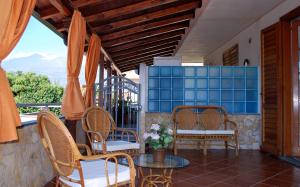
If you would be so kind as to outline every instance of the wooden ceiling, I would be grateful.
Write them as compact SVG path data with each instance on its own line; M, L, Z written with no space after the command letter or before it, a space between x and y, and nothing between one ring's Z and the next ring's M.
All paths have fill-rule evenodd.
M62 35L66 41L68 33L68 28L70 24L72 13L74 9L80 10L87 22L88 34L97 33L100 37L102 41L102 45L105 50L111 57L117 67L123 72L137 68L140 63L145 63L149 65L153 63L153 57L158 56L170 56L174 54L175 50L190 24L190 20L194 18L196 9L201 7L201 0L37 0L35 11L39 18L43 20L49 26Z

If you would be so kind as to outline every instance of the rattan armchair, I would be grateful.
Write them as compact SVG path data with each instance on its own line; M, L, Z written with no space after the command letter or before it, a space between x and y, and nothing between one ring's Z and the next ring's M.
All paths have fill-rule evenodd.
M132 159L128 154L122 153L118 153L88 156L81 155L76 144L68 130L64 125L53 113L46 111L41 111L38 116L38 127L42 142L50 158L52 164L57 174L56 182L56 186L63 185L61 186L82 187L93 187L129 185L133 187L135 186L135 177L136 173ZM124 157L128 162L128 166L118 164L118 159ZM78 145L82 148L88 149L87 150L88 155L90 152L88 147L84 145Z
M102 153L115 152L124 152L129 154L132 156L139 154L140 144L138 136L136 132L134 131L122 128L117 128L115 123L109 112L102 108L98 107L89 107L85 112L82 119L82 128L86 133L88 137L92 150L94 154Z

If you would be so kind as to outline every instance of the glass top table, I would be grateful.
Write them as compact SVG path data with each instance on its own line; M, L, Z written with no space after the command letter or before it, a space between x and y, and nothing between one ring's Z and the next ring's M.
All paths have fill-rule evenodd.
M134 162L136 166L146 168L157 168L161 169L176 168L180 168L188 166L190 162L186 159L182 157L173 155L166 155L165 158L164 162L154 162L153 159L152 154L142 154L135 158L134 157Z
M186 159L182 157L173 155L166 155L165 158L164 162L154 162L153 159L152 154L141 154L133 159L134 161L135 166L137 166L140 175L137 175L142 177L141 187L148 186L156 187L159 185L158 184L163 186L170 187L172 186L172 177L173 169L186 167L191 163ZM152 172L152 169L160 169L163 171L162 172L158 174ZM145 176L143 171L143 167L145 169L149 169L149 173ZM125 163L123 162L123 164L127 164Z

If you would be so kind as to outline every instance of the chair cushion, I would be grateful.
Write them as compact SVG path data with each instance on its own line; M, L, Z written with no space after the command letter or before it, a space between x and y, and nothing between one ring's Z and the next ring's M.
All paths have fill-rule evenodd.
M140 144L138 143L134 143L126 141L121 141L117 140L119 141L106 141L106 151L118 151L123 150L136 149L140 149ZM102 151L102 143L100 142L96 142L92 144L92 148L95 150Z
M236 132L233 130L186 130L178 129L177 132L177 134L185 134L202 135L232 135Z
M232 135L236 132L233 130L207 130L204 132L208 135Z
M81 164L83 172L84 181L85 187L94 187L107 186L107 182L105 172L105 161L103 160L97 160L93 161L81 161ZM121 165L118 165L118 176L117 181L118 183L130 180L130 172L129 167ZM115 170L116 164L112 162L108 162L108 173L110 185L116 184L115 183ZM80 180L79 171L75 168L73 172L70 176L67 176L75 180ZM66 184L72 187L81 187L81 185L79 184L68 181L60 177L60 180Z
M205 135L205 130L186 130L178 129L177 132L177 134L190 134L201 135Z

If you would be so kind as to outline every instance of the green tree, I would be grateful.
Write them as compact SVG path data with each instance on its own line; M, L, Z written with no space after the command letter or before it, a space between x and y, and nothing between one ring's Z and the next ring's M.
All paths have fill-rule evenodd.
M32 104L39 103L61 103L62 98L64 89L60 86L56 84L52 84L48 78L48 77L31 73L16 72L12 73L7 73L7 75L16 103L28 103ZM27 107L20 107L20 113L36 112L40 109L37 108ZM51 111L53 111L57 114L60 114L60 109L52 108Z

